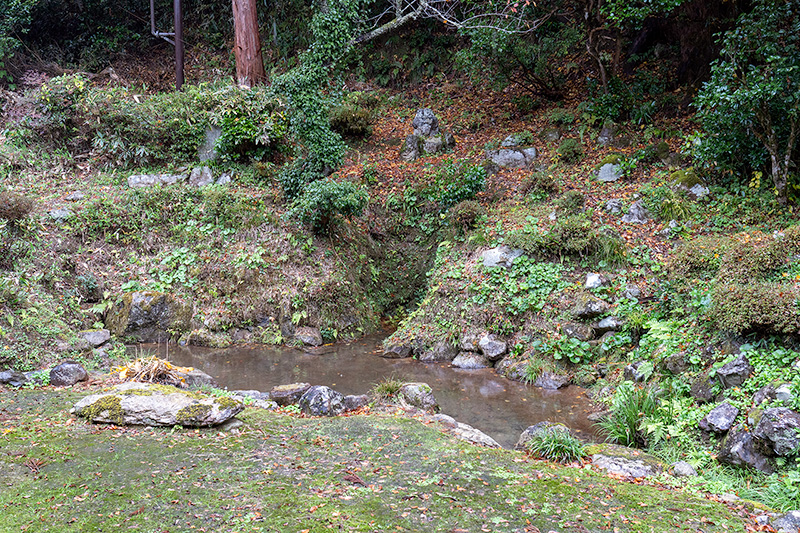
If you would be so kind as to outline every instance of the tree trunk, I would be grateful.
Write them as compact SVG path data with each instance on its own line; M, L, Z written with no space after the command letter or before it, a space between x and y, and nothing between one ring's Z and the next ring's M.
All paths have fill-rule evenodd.
M257 18L256 0L232 0L235 38L234 50L236 65L236 81L240 86L249 87L263 83L266 79L261 50L261 46Z

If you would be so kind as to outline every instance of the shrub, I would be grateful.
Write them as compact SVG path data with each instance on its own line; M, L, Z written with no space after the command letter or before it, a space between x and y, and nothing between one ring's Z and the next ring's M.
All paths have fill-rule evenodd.
M521 182L519 189L524 195L534 195L543 197L558 192L559 188L552 174L545 172L534 172Z
M711 293L712 303L707 317L719 331L738 333L758 332L763 333L775 332L786 333L797 333L800 329L800 290L795 287L779 283L759 282L751 280L739 284L718 282L714 285Z
M567 214L574 215L581 211L585 202L585 196L579 191L573 189L566 192L553 203L559 208Z
M583 157L584 151L582 144L578 140L571 138L567 138L562 141L558 148L557 153L560 159L569 163L576 163Z
M626 446L645 447L648 443L648 437L644 425L648 419L657 418L659 413L659 403L652 389L645 387L636 387L631 381L626 381L619 386L613 398L610 413L599 422L600 429L606 435L606 439Z
M314 182L306 186L303 192L293 203L290 209L285 216L289 218L294 218L303 223L310 225L314 232L322 234L330 234L334 224L339 216L350 218L356 216L360 216L368 200L368 195L363 189L349 182L336 182L331 179L322 179Z
M387 377L374 385L371 390L372 395L384 400L396 397L400 390L407 382L395 377Z
M485 188L486 170L481 166L471 164L467 161L461 161L449 160L440 167L433 176L433 183L423 190L422 196L436 203L443 211L459 202L472 199L480 191Z
M19 222L31 212L33 208L33 200L28 197L5 191L0 192L0 220L5 220L13 225Z
M472 200L466 200L460 202L451 208L449 213L451 221L454 227L458 228L463 234L475 228L480 218L485 216L486 212L479 202Z
M577 438L570 433L569 429L564 426L558 425L553 425L533 435L526 443L526 448L529 453L549 460L566 464L585 457L586 453L584 444Z
M705 236L698 236L690 241L684 242L675 252L672 256L669 266L670 273L674 277L684 278L693 275L714 276L718 271L725 253L736 244L734 240L727 237Z
M354 137L368 137L371 133L371 125L375 117L375 109L378 103L378 97L370 93L353 92L346 96L340 105L332 107L329 113L330 126L333 130L345 136Z
M721 58L712 65L712 76L699 93L695 101L705 133L694 146L694 155L703 165L738 172L770 167L773 181L779 201L786 203L791 172L796 164L797 133L800 126L800 78L796 75L800 65L800 0L777 1L773 0L758 0L751 11L742 15L734 28L723 35Z

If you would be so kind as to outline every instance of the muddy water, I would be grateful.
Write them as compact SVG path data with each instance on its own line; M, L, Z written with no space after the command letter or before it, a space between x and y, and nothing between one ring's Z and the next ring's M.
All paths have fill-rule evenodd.
M548 391L508 380L496 374L492 369L466 370L453 368L446 364L423 364L411 359L390 360L379 357L381 338L369 337L355 342L312 349L275 348L259 346L235 347L226 349L190 348L170 348L168 355L171 362L200 369L214 377L222 388L268 391L275 385L297 382L307 382L313 385L327 385L346 395L367 393L374 384L387 377L395 377L408 381L423 381L431 386L443 412L488 434L505 447L513 446L521 432L530 425L547 420L563 423L588 440L592 437L592 424L587 419L589 404L582 388L570 387L557 391Z

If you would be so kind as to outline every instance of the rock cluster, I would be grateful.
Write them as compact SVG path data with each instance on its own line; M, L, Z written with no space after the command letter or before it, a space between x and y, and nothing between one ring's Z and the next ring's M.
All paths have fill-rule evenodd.
M411 162L422 156L445 152L455 146L455 140L451 133L440 131L438 119L432 110L425 108L417 111L412 123L414 132L406 138L399 155L402 161Z

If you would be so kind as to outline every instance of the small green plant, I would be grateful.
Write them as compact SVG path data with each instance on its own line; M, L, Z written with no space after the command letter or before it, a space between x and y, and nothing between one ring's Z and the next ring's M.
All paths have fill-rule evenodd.
M585 445L576 437L570 433L567 427L559 425L553 425L535 434L527 441L525 445L528 452L533 455L564 464L570 463L580 459L586 456Z
M460 202L452 207L449 212L451 222L461 233L465 233L475 228L481 218L485 217L486 211L479 202L472 200L466 200Z
M654 432L663 429L663 419L670 419L672 415L664 412L654 390L648 387L637 387L633 382L625 381L619 385L612 400L611 412L599 422L600 429L605 433L608 440L627 446L643 448L651 444L655 444L659 439L659 435L653 436Z
M562 141L557 150L557 153L560 160L569 163L576 163L582 159L584 154L584 149L579 140L572 138L567 138Z
M558 192L559 188L552 174L547 172L534 172L522 181L519 187L521 193L535 200L543 200L552 194Z
M388 377L375 384L371 390L371 393L378 398L384 400L390 399L396 397L400 390L406 383L406 382L396 377L392 376L393 377Z
M481 166L471 164L465 161L451 159L446 161L437 169L433 175L432 183L422 191L422 196L436 203L441 209L445 210L461 201L473 199L478 192L485 188L486 170Z
M576 117L574 113L568 110L561 108L556 108L547 113L547 118L550 123L556 125L562 125L567 126L575 123Z
M339 216L349 218L360 216L368 201L368 195L363 189L349 182L338 182L328 178L316 181L306 186L303 192L293 203L285 217L289 219L295 219L310 226L315 233L329 235Z

